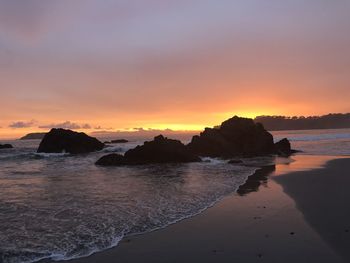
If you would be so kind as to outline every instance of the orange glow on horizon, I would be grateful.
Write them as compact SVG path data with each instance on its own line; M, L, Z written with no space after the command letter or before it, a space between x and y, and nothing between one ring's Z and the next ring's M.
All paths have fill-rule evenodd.
M183 132L186 131L194 131L198 132L203 130L207 127L213 127L234 116L237 116L249 118L254 118L261 115L273 115L273 111L264 110L266 111L251 111L246 110L246 111L209 114L207 116L200 118L189 116L183 119L182 123L169 121L170 118L164 121L158 120L155 122L151 120L135 122L136 123L128 123L129 128L122 127L124 121L120 118L118 123L114 120L108 120L104 121L98 120L90 122L89 123L97 124L88 129L74 129L74 130L87 133L88 134L100 131L115 132L119 131L126 132L132 132L136 130L132 127L138 127L147 130L165 130L169 129L173 131ZM17 139L29 133L46 132L51 129L42 129L37 127L19 128L16 129L7 127L0 128L0 139ZM82 121L77 123L83 123ZM260 113L264 112L264 114Z

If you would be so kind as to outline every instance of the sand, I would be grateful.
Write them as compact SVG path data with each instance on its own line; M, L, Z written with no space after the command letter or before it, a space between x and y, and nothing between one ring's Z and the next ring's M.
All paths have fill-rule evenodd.
M117 247L94 254L89 257L68 261L72 263L146 262L236 262L240 263L251 262L275 262L322 263L350 262L350 192L347 188L350 182L350 158L343 158L299 155L292 158L296 161L288 165L282 164L272 167L265 167L249 179L245 186L240 188L238 192L227 197L201 214L157 231L141 235L124 238Z

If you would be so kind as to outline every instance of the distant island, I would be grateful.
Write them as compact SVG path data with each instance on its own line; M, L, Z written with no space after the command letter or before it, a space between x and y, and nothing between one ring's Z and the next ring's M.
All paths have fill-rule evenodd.
M47 133L30 133L20 138L20 140L24 140L39 139L43 139L46 134Z
M345 114L330 114L321 116L299 117L274 116L259 116L255 118L255 122L262 123L266 129L271 131L284 130L291 130L326 129L333 129L350 128L350 112Z

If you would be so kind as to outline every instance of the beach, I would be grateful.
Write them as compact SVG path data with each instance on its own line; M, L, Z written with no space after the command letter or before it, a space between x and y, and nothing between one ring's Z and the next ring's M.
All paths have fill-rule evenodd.
M350 161L350 79L350 1L245 1L128 1L0 0L0 89L2 97L0 110L0 263L248 263L350 263Z
M347 250L350 243L349 223L350 219L350 210L348 204L350 193L346 190L349 180L350 158L340 157L297 155L292 157L294 161L288 164L278 164L274 167L269 166L259 170L234 194L229 195L201 214L174 224L163 229L140 235L126 237L114 248L83 258L67 261L71 263L114 262L306 262L349 262L350 254Z

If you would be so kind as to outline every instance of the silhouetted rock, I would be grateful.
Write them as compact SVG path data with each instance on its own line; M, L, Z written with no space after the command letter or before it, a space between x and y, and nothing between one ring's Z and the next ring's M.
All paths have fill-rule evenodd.
M104 143L109 144L115 144L124 143L128 143L129 141L125 139L118 139L116 140L107 141Z
M84 133L80 133L69 130L63 129L53 129L48 133L46 134L39 145L38 152L51 153L58 153L65 152L73 154L87 153L104 149L104 144L95 138L89 136Z
M207 128L198 136L194 136L188 147L191 152L197 155L213 157L224 157L226 158L236 156L254 156L274 153L274 149L273 136L268 132L264 128L260 123L254 123L253 119L241 118L236 116L224 122L218 128Z
M153 141L146 142L142 145L130 150L125 153L125 158L132 162L156 163L179 162L193 162L200 161L200 158L195 155L191 154L186 148L184 144L179 141L166 138L160 135L155 137Z
M277 154L282 155L289 155L293 153L292 148L291 150L291 145L288 139L286 138L283 139L279 141L280 142L275 143L275 150Z
M262 124L256 123L251 119L235 117L223 122L220 126L213 128L207 128L199 135L193 136L192 141L186 146L179 141L166 138L161 135L155 137L153 141L146 142L142 145L128 151L122 156L113 154L102 157L96 164L101 165L149 164L150 163L175 163L192 162L201 161L198 156L217 157L227 158L234 157L249 157L270 154L279 154L283 155L295 152L290 149L290 142L286 139L274 144L272 134L265 130ZM232 164L242 163L242 160L234 159L228 162Z
M24 140L37 139L43 139L46 134L47 133L30 133L20 138L20 140Z
M242 160L234 159L230 160L229 159L228 164L241 164L244 162Z
M0 144L0 149L9 149L14 147L10 144Z
M124 156L119 154L109 154L100 158L96 163L96 165L108 166L125 165L127 164L126 160Z
M179 141L166 138L161 135L159 135L152 141L145 142L142 146L138 146L135 148L127 151L124 156L113 154L108 155L101 158L95 163L98 165L123 165L127 164L131 165L140 164L163 163L181 163L196 162L201 161L199 157L189 152L185 145Z

